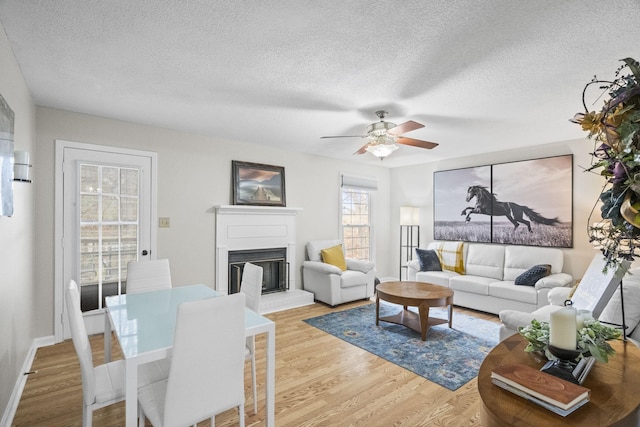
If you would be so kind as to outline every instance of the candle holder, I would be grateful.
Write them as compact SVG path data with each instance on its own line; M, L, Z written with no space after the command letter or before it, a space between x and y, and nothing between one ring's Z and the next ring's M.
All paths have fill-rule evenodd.
M579 384L579 380L573 376L573 371L577 364L576 359L580 354L580 350L570 350L557 347L549 344L547 348L550 353L557 358L548 366L540 370L555 376L577 384Z

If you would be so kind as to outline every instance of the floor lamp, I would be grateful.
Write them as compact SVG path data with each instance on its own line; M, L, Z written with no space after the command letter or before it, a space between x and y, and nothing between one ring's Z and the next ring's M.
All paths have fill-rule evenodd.
M413 250L419 246L419 234L420 212L419 207L406 206L400 207L400 280L402 280L402 270L407 268L407 263L413 259Z

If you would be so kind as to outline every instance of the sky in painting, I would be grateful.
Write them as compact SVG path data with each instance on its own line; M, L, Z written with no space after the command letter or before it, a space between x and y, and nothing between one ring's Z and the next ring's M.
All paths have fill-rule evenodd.
M476 199L466 202L467 188L473 185L483 185L495 194L499 202L513 202L530 208L547 218L557 218L562 222L572 222L572 155L538 159L438 172L434 174L435 221L446 221L465 220L460 214L467 207L475 207ZM489 220L488 216L481 215L482 220ZM495 220L507 220L504 217L500 218L496 217Z

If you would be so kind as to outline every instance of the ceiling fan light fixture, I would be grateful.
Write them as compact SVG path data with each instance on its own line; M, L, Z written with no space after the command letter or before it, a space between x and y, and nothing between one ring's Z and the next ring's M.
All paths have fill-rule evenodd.
M370 144L366 149L366 151L381 159L383 159L391 154L391 153L399 148L396 144Z

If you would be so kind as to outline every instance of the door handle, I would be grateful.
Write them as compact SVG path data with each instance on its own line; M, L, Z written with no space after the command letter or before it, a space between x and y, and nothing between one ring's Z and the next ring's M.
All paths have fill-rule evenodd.
M147 256L149 252L147 250L143 250L141 254L144 256Z

